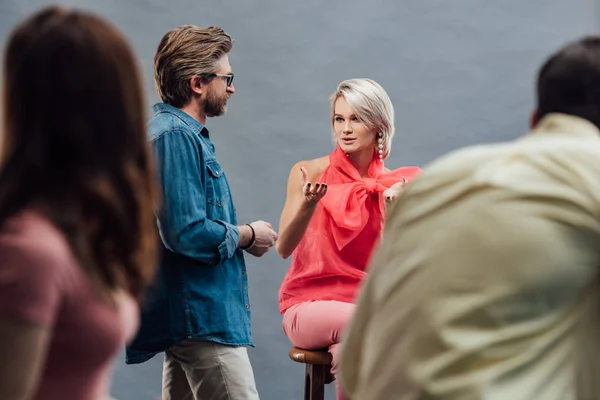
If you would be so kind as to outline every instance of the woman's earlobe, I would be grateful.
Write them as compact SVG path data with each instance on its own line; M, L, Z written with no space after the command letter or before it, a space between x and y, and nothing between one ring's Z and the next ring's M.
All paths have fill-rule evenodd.
M384 148L383 141L383 133L379 132L377 137L378 137L377 141L378 143L377 147L380 161L383 161L383 146Z

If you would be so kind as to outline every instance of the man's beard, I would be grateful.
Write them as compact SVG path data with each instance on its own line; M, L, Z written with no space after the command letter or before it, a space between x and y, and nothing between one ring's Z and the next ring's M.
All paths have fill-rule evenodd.
M203 108L205 113L208 117L213 117L220 116L225 114L227 110L227 97L223 96L222 98L217 98L219 97L213 95L213 93L209 93L209 94L204 100Z

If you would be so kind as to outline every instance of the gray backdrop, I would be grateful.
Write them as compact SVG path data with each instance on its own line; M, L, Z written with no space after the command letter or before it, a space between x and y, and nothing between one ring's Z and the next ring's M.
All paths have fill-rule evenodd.
M582 34L596 32L600 29L600 0L513 0L493 1L471 0L422 0L322 1L228 0L212 1L174 0L169 4L164 0L72 0L65 2L101 13L124 31L133 44L144 69L149 103L156 101L152 83L152 58L159 39L168 30L180 24L219 25L231 33L236 42L230 57L237 80L227 116L207 121L220 159L229 177L241 222L264 218L277 226L290 167L298 160L323 155L331 151L328 97L342 79L369 76L385 86L395 106L397 131L388 167L403 165L423 165L451 149L470 144L515 138L526 129L533 98L533 80L538 67L549 51ZM288 360L289 343L282 333L276 293L289 264L273 252L262 259L248 258L256 348L250 351L262 400L302 399L303 367ZM153 400L160 394L162 356L140 366L125 366L122 355L116 368L112 393L120 400ZM3 44L14 24L29 12L50 2L43 0L0 0L0 35ZM328 399L334 399L333 388L328 388Z

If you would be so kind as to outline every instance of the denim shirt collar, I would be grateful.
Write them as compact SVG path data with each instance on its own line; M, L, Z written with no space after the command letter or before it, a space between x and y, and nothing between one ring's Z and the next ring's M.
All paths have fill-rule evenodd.
M196 134L204 138L209 139L209 133L208 129L195 119L185 112L177 108L165 103L158 103L153 106L153 112L155 117L162 112L166 112L171 114L177 117L184 123Z

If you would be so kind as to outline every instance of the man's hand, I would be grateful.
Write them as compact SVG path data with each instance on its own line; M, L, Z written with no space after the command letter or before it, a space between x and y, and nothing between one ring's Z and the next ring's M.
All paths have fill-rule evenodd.
M259 257L263 256L270 248L274 246L276 241L278 237L277 233L274 231L271 224L264 221L261 220L250 223L250 225L254 230L255 235L255 239L254 244L249 248L245 250L253 256Z

